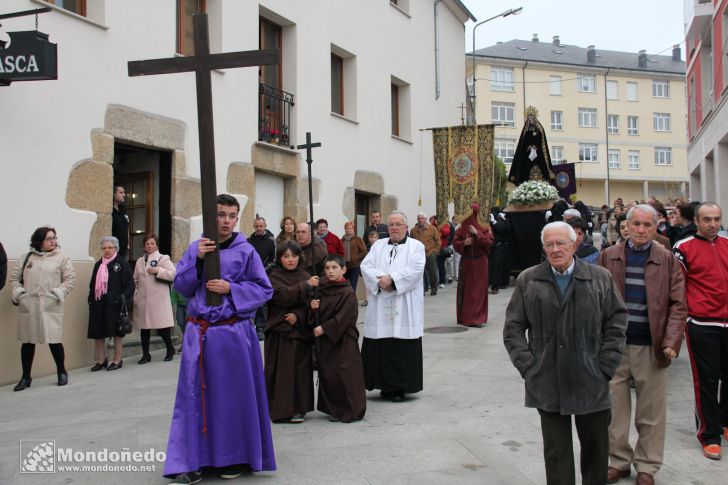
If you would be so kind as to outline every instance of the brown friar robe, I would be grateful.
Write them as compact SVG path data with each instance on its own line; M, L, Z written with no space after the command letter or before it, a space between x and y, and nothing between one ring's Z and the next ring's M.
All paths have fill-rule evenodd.
M356 296L348 281L343 280L335 282L326 282L319 288L318 295L320 299L319 322L325 333L319 337L320 351L317 355L319 383L317 409L343 422L349 422L362 419L366 410L366 400L363 367L358 342L359 333L356 327L358 312L358 304ZM314 311L309 312L309 321L312 328L316 325Z
M287 419L298 413L304 414L314 409L314 395L311 344L313 335L307 324L307 316L306 305L310 290L308 283L309 274L299 267L292 271L277 266L268 277L275 292L269 303L269 313L265 328L264 354L266 387L268 396L270 417L274 421ZM298 318L298 322L292 327L283 317L288 313L294 313Z

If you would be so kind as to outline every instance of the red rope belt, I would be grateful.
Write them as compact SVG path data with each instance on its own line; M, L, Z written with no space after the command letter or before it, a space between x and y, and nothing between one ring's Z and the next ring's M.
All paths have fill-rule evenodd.
M201 385L201 399L203 423L203 433L207 433L205 394L206 388L203 361L203 337L210 326L229 325L241 320L237 318L233 318L217 322L210 322L200 319L188 315L187 320L195 324L199 327L199 365Z

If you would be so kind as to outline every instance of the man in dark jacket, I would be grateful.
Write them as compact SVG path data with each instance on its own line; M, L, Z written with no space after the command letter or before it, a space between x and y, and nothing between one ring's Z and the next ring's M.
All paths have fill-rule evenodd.
M248 240L253 246L260 257L263 264L266 268L271 264L275 262L275 239L272 233L267 230L267 225L265 219L262 217L256 217L254 221L254 232L249 236Z
M633 463L637 473L636 485L651 485L663 462L666 421L666 407L668 383L667 368L680 351L687 317L687 308L685 300L685 282L678 262L669 251L653 240L658 224L658 213L652 206L641 204L630 209L626 216L629 227L629 240L606 249L600 256L599 264L609 270L628 307L628 323L625 348L621 363L610 385L613 400L612 421L609 428L610 444L610 464L606 483L614 483L630 475ZM631 414L630 382L636 387L635 419L638 435L636 446L632 448L629 441Z
M276 248L274 236L266 229L266 222L263 217L257 216L254 221L254 231L247 240L254 248L258 254L267 272L270 265L274 264L276 259L275 254ZM267 305L263 305L257 311L255 317L255 325L259 341L264 340L264 335L263 331L267 320Z
M119 243L119 249L118 254L123 260L128 261L129 257L129 219L124 203L126 195L124 187L120 185L115 185L113 197L112 220L112 235L118 239Z
M576 235L572 227L563 222L552 222L543 228L540 238L548 260L521 273L506 311L506 319L503 332L505 346L514 365L525 380L526 406L536 408L540 413L547 481L549 485L575 484L575 478L570 415L575 415L575 421L581 444L581 461L582 481L583 485L603 485L607 478L609 445L608 430L611 414L609 383L621 361L627 323L627 309L612 278L606 269L575 259Z
M363 239L369 250L370 244L369 239L369 233L373 232L377 232L380 239L389 238L388 226L382 222L381 211L373 211L371 215L371 224L366 230L364 234Z

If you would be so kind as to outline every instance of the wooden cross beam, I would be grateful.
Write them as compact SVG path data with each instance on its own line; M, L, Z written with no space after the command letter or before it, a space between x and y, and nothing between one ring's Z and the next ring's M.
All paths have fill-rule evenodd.
M217 198L215 163L214 130L211 79L210 70L276 64L280 63L280 52L276 49L210 54L207 14L196 14L193 18L195 56L191 56L135 61L128 62L128 76L137 76L191 72L195 72L196 79L200 162L201 192L204 236L218 243L216 196ZM205 255L205 280L218 279L220 275L219 250ZM207 290L207 306L218 306L223 302L220 296Z
M312 148L320 147L321 143L319 142L311 143L311 132L306 132L306 143L295 147L298 149L306 149L306 153L307 155L306 160L308 167L308 178L309 200L309 210L311 233L313 239L315 231L314 225L313 212L312 177L312 165L313 161L312 156Z

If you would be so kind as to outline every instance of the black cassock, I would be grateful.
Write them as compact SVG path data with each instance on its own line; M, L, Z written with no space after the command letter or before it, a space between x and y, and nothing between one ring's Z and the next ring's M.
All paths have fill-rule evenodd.
M489 284L491 288L498 288L502 289L508 287L510 280L511 258L511 223L508 216L500 217L502 213L498 207L494 207L490 210L497 222L491 224L491 229L494 235L494 243L491 247L491 253L489 259Z
M527 118L517 145L508 177L509 181L517 185L529 180L542 180L551 183L555 180L545 133L542 126L535 116L531 114Z

